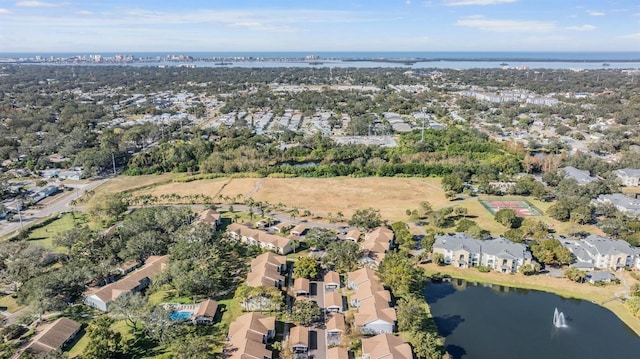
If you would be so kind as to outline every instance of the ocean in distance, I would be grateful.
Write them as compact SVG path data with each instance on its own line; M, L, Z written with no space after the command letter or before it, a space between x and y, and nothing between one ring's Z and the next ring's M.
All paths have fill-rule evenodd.
M219 61L224 60L226 67L260 68L265 67L312 67L399 68L467 69L474 68L500 68L506 64L510 67L527 67L533 69L604 69L608 68L619 69L640 69L640 52L315 52L311 51L305 52L167 52L136 52L132 53L122 52L62 53L0 53L0 59L13 58L34 58L38 55L42 58L66 58L78 56L100 55L104 57L113 57L118 54L147 59L143 62L134 62L123 64L129 66L176 66L192 64L198 67L206 67L221 66ZM184 55L193 57L194 62L165 61L164 58L171 55ZM304 58L309 55L315 55L312 61ZM407 59L407 63L401 62Z

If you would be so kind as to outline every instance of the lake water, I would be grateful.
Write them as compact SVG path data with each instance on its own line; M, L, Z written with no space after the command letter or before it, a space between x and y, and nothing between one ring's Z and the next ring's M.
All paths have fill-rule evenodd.
M640 338L610 311L587 301L564 298L550 293L499 286L471 283L454 279L452 283L430 283L424 291L441 335L445 336L447 350L455 358L471 359L498 358L542 358L546 359L589 358L610 358L627 359L640 358ZM554 308L565 313L567 328L556 328L553 324Z

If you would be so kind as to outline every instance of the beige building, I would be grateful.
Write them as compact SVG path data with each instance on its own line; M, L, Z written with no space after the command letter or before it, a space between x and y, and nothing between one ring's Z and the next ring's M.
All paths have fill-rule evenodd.
M67 344L73 340L81 328L81 324L68 318L62 317L50 324L37 329L35 335L25 350L35 354L44 355L52 351L63 348Z
M397 337L389 334L380 334L373 337L362 339L362 348L363 358L370 359L413 359L413 354L410 346Z
M272 359L272 352L266 349L266 344L275 337L275 317L266 317L260 313L252 312L239 316L236 320L230 324L227 339L229 344L224 350L225 358L230 359Z
M263 249L275 252L279 254L285 255L293 251L293 238L291 238L275 235L240 224L236 223L233 223L226 228L231 239L240 241L248 245L256 245Z

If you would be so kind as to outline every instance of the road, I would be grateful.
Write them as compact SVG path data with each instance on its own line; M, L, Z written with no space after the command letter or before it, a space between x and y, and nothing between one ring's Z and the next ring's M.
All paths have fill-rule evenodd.
M26 226L39 220L55 214L67 211L70 209L69 204L72 200L81 196L87 191L92 190L108 180L108 178L104 179L98 180L85 184L66 185L69 187L74 187L76 190L64 192L55 196L51 202L47 203L40 209L29 209L22 212L22 226ZM0 227L0 237L1 237L18 232L21 228L21 222L8 222L4 221Z

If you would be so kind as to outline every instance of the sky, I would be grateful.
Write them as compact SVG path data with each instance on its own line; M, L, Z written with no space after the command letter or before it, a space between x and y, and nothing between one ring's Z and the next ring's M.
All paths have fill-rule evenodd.
M0 53L15 52L150 52L159 51L188 52L201 51L222 52L245 51L537 51L640 51L640 0L312 0L75 0L22 0L0 0Z

